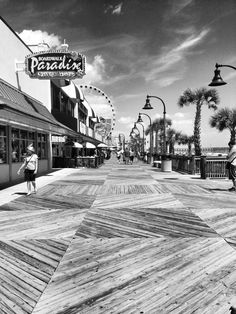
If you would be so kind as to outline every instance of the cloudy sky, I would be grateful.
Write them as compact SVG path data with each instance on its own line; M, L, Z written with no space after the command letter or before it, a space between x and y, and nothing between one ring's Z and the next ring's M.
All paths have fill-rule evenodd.
M172 119L174 128L190 135L192 134L195 111L195 107L178 108L177 103L178 99L185 89L189 88L194 89L202 87L207 87L213 76L214 67L216 62L236 66L236 0L125 0L121 1L103 0L0 0L0 11L2 16L7 22L23 39L28 44L34 44L43 41L47 42L51 47L60 45L65 38L70 50L81 52L86 56L86 75L83 79L77 80L78 85L88 83L104 91L111 100L116 110L116 134L120 132L128 135L142 108L147 94L161 97L165 102L168 116ZM206 107L202 113L202 146L227 146L229 135L227 131L220 133L216 130L209 127L209 119L212 114ZM224 67L221 72L223 78L229 84L217 88L221 99L220 106L232 108L236 105L236 71ZM157 99L151 99L153 110L146 112L154 119L163 115L163 104ZM144 116L145 126L149 121Z

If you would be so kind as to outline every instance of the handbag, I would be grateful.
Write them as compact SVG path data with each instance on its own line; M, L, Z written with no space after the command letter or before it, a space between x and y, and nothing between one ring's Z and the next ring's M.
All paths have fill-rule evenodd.
M30 158L26 163L25 165L24 174L26 171L27 170L29 169L26 169L27 166L33 156L32 154Z

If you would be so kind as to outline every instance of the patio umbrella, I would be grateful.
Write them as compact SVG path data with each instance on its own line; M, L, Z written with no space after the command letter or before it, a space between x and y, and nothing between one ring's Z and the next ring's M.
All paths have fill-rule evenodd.
M76 148L83 148L83 145L77 142L74 142L74 143L73 147Z
M89 142L86 142L84 146L86 147L84 148L95 148L97 147L93 144Z
M105 148L109 147L105 144L103 143L101 143L97 145L97 147L101 148Z

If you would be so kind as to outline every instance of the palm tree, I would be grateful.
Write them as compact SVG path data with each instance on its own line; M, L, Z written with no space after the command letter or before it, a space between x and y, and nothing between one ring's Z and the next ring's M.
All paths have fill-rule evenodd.
M181 134L181 137L180 135L178 142L180 143L178 144L188 145L188 156L191 156L192 149L192 145L194 142L194 138L193 134L192 136L189 136L185 134Z
M215 89L211 89L201 88L194 90L188 89L184 91L183 95L179 97L178 104L181 108L182 107L192 104L196 106L196 112L194 124L194 138L195 154L198 156L202 155L201 154L201 142L200 137L201 115L201 110L203 105L207 105L209 109L213 109L216 110L219 103L219 98L218 93Z
M224 109L221 109L215 114L210 118L210 125L211 127L215 127L217 129L221 132L224 130L228 129L230 132L230 140L235 141L236 139L236 109L222 108Z
M175 129L171 128L170 127L167 131L167 136L166 140L167 144L169 147L169 152L170 154L174 154L175 153L174 148L175 143L178 142L179 142L180 139L182 134L181 133L180 131L176 131Z
M160 134L161 139L163 136L163 130L164 122L163 118L158 118L154 120L151 126L149 125L145 131L145 135L151 134L149 133L152 132L157 134L155 136L156 140L155 146L157 149L158 145L158 138ZM171 126L172 124L172 120L168 118L167 117L165 121L166 123L166 127Z

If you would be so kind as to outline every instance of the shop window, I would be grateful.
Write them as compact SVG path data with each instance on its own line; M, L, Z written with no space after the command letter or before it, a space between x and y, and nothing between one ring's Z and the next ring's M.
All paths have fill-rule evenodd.
M29 145L33 145L35 148L35 133L24 130L16 129L13 128L12 131L12 139L11 143L12 149L12 156L11 156L13 164L15 162L22 162L24 159L26 154L27 148Z
M6 138L6 127L4 126L0 126L0 164L8 162L7 161L7 155L6 151L7 153Z
M20 130L20 137L22 140L26 140L27 138L27 131L23 130Z
M29 140L30 140L34 141L35 139L35 133L33 132L29 132L28 135Z
M36 148L35 143L35 133L33 132L28 132L27 139L28 139L27 142L27 146L31 145L35 148Z
M52 146L52 153L53 157L63 157L63 148L64 144L63 146L64 143L53 143Z
M69 146L65 146L65 157L71 157L71 152L72 148Z
M19 146L19 139L12 139L12 162L18 162L20 161Z
M39 158L42 159L46 159L47 157L47 143L46 138L47 140L46 134L44 134L38 133L38 142L37 153Z

